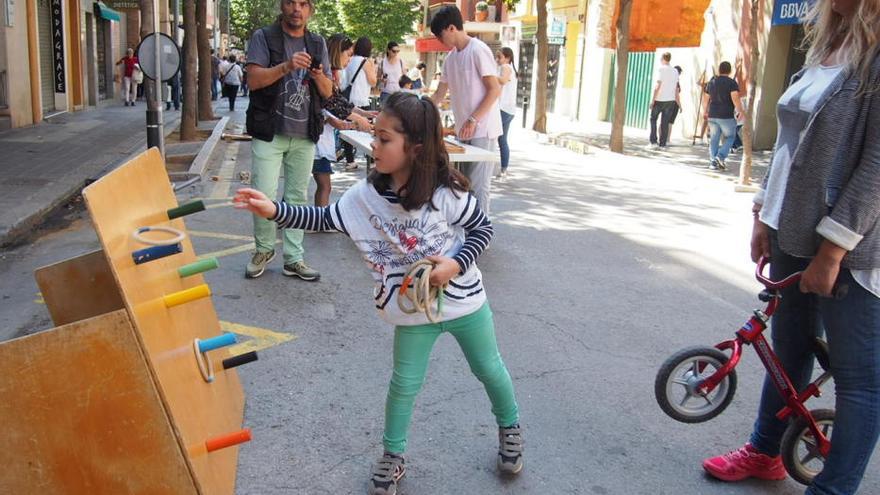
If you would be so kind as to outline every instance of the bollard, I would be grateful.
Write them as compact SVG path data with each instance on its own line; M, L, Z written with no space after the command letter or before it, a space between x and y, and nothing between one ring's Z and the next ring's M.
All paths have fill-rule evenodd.
M169 308L199 299L210 296L211 292L209 286L206 284L202 284L192 288L169 294L163 297L165 306Z

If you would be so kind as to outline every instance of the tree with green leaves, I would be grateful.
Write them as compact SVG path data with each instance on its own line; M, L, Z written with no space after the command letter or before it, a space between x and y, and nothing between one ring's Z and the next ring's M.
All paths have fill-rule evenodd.
M242 42L248 41L254 31L275 21L280 12L279 0L229 0L230 16L230 34Z
M338 5L340 20L345 32L353 37L368 36L376 47L384 46L388 41L402 41L404 37L414 34L414 27L422 18L422 2L418 0L372 0L368 2L361 0L339 0Z
M314 0L315 4L315 10L309 22L309 29L326 37L339 33L348 33L342 23L340 12L340 4L335 0Z

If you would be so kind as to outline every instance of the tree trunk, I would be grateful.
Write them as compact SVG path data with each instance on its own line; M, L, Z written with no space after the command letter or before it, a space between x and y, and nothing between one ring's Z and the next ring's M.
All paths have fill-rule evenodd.
M536 37L537 45L537 79L536 96L534 105L535 117L533 126L533 130L542 133L547 133L547 115L546 111L547 103L547 86L549 47L547 32L547 0L537 0L537 16L538 20Z
M212 66L210 40L208 33L206 24L207 20L207 0L196 0L196 5L198 64L198 120L202 121L215 119L212 106L212 86L214 83L212 77Z
M183 76L182 80L183 92L182 112L180 128L180 141L190 141L196 138L198 95L197 84L197 26L195 10L195 4L191 1L183 1L183 8L184 38L183 45Z
M141 19L140 38L143 39L154 32L153 25L154 16L153 11L153 0L140 0ZM159 103L157 99L155 88L155 82L151 79L145 77L143 81L144 97L147 103L147 110L157 111Z
M751 185L751 172L753 149L753 119L755 106L757 81L757 69L759 61L758 30L758 18L760 10L760 0L752 0L750 11L749 41L750 45L749 65L748 97L745 120L742 131L743 157L739 174L739 184L746 186Z
M626 86L628 65L629 35L629 29L632 7L632 0L619 0L619 15L616 26L617 34L617 49L616 54L617 68L612 126L612 130L610 138L610 151L618 153L624 153L624 141L623 137L626 106Z

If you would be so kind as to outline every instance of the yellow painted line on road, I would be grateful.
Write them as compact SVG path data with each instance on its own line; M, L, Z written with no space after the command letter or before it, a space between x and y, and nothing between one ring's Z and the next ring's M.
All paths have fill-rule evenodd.
M226 249L203 254L199 256L200 259L215 258L219 258L236 254L253 250L255 249L255 245L254 241L244 245Z
M226 197L228 198L223 198L224 200L223 202L212 204L206 205L206 209L214 209L224 207L232 207L232 197Z
M37 292L36 294L35 292L36 298L33 303L40 304L46 304L45 300L41 292Z
M189 234L193 237L213 238L220 239L243 241L253 241L253 235L238 235L205 231L189 230Z
M258 351L294 340L298 337L295 334L283 333L257 327L244 325L225 321L220 321L221 330L251 337L252 339L235 345L229 348L230 355L236 355L253 351Z

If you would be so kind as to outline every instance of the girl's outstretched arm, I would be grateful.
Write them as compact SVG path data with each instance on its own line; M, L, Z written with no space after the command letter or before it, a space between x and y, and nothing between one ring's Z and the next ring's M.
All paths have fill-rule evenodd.
M331 213L331 209L338 208L337 203L331 205L326 207L291 205L282 201L273 203L277 208L276 214L268 219L275 221L280 228L301 229L321 232L330 231L339 231L347 234L344 229L337 226L332 217Z
M275 204L262 192L252 188L242 188L237 190L233 200L233 207L239 209L244 209L261 217L269 219L275 215L277 209Z
M338 202L326 207L321 207L290 205L285 202L276 202L269 199L263 192L250 188L242 188L237 191L233 199L233 206L238 209L244 209L264 218L274 221L282 228L287 228L317 231L339 231L348 234L343 225L338 227L330 212L335 211L338 216L339 212Z

